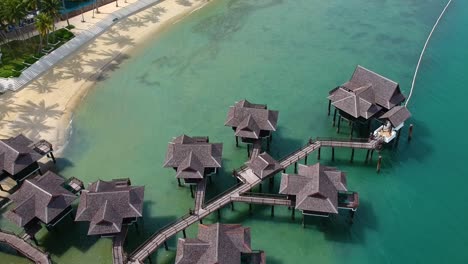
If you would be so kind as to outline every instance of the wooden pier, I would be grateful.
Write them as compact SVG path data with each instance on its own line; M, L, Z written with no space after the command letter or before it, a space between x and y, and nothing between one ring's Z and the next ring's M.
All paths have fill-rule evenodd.
M12 233L6 231L0 230L0 243L6 244L14 249L23 255L27 258L38 264L51 264L51 261L49 255L40 249L27 242L27 241L19 237Z
M123 226L121 231L118 235L113 237L112 242L112 246L113 264L122 264L126 263L126 254L123 248L124 242L126 238L128 230L128 226L126 225L124 226Z
M205 205L203 203L205 189L204 184L197 186L197 193L195 203L195 210L164 227L153 235L129 255L129 263L138 264L142 263L168 239L180 232L185 232L186 228L227 205L232 202L244 202L258 204L277 205L292 206L292 202L282 197L265 197L248 193L251 189L263 181L247 166L244 166L234 172L234 174L241 182L217 196ZM315 140L309 140L308 144L288 155L280 161L281 166L285 169L293 164L297 164L300 159L307 159L308 155L322 147L376 150L381 149L382 141L380 138L363 139L352 139L348 140L344 139L318 138ZM251 157L259 154L261 146L254 144ZM266 175L263 179L269 178Z
M201 209L204 202L205 195L206 191L206 179L203 179L199 182L198 183L196 188L195 199L195 212L197 212Z

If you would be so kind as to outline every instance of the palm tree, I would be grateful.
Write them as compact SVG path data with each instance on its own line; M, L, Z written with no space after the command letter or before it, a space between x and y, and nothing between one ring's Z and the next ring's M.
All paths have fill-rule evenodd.
M42 12L47 14L49 17L53 19L53 31L55 31L55 22L59 17L60 19L60 11L62 10L63 6L62 1L60 0L42 0L41 5L41 10Z
M3 2L3 12L2 16L4 20L6 20L9 24L14 25L16 26L14 31L22 37L22 35L21 28L19 27L21 19L22 19L26 16L27 12L23 2L20 0L2 0Z
M48 35L54 24L53 20L50 16L45 13L40 13L36 18L36 20L35 25L40 37L40 41L38 53L42 50L43 42L45 35L48 39Z

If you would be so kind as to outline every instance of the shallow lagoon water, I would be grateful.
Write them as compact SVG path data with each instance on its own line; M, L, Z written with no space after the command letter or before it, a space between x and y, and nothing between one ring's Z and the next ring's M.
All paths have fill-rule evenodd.
M311 137L337 135L327 114L327 91L350 78L356 64L360 64L399 82L406 95L420 50L433 24L446 2L437 0L389 0L385 1L347 0L327 1L305 0L292 1L272 0L218 0L171 27L136 51L117 69L103 76L76 113L69 145L59 165L60 173L66 177L77 176L87 183L99 179L130 177L134 185L146 185L143 227L130 233L126 249L130 251L159 228L185 214L193 204L188 188L178 188L173 171L162 167L168 140L183 133L190 135L209 135L212 142L224 142L223 171L209 187L209 196L213 196L236 183L229 173L247 159L245 146L236 149L232 130L223 126L227 108L236 101L245 98L280 111L279 128L274 136L271 155L281 157L302 145ZM270 208L255 206L251 217L246 205L236 204L234 213L227 208L222 211L222 223L240 223L251 227L253 248L266 250L268 263L390 263L467 263L468 254L462 246L468 237L464 187L467 182L468 170L463 164L467 142L459 139L464 135L463 105L467 92L464 86L467 80L464 69L468 53L465 48L468 2L455 0L436 32L426 54L409 107L413 114L411 121L415 126L414 140L408 145L405 130L398 148L383 151L383 171L375 174L375 161L370 165L363 164L365 152L357 151L354 164L349 164L350 150L338 150L336 162L331 162L329 152L322 151L322 162L347 171L349 189L360 192L361 204L352 227L346 221L346 214L328 220L308 219L304 230L298 213L295 222L290 220L290 210L276 207L274 219L270 217ZM57 263L111 263L111 241L86 237L87 225L66 219L54 232L42 231L38 239ZM153 256L161 263L174 263L176 238L170 240L171 251L160 250ZM21 263L17 258L0 253L7 263ZM12 225L1 219L0 227L16 230ZM195 224L189 229L188 236L195 236L197 229ZM216 222L216 215L211 215L205 222ZM275 192L280 178L276 177ZM346 128L341 136L348 136Z

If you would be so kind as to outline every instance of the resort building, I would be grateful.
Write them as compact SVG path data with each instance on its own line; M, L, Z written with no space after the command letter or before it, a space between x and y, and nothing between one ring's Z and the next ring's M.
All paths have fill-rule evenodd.
M253 251L251 248L251 241L250 228L244 227L238 224L225 224L215 223L217 224L207 225L200 224L197 238L187 238L178 240L176 259L175 264L239 264L243 263L256 264L265 264L265 255L263 251Z
M259 177L261 179L263 179L269 176L274 175L280 171L284 169L283 168L278 161L271 157L268 153L264 152L263 153L254 158L248 162L248 166L252 169L253 173Z
M357 66L350 80L330 91L328 96L329 102L329 114L331 105L335 106L334 120L335 125L337 110L339 115L338 122L338 132L340 128L341 119L349 120L352 124L351 135L355 123L366 124L370 127L372 119L380 120L382 118L386 118L385 114L397 106L399 110L409 114L409 111L403 106L399 106L405 101L405 97L401 92L399 84L372 71L361 66ZM401 127L404 121L410 117L406 114L405 118L400 119L398 125L391 124L394 131L398 131Z
M236 145L238 145L238 138L241 138L242 142L253 143L259 139L266 138L271 142L272 132L276 131L279 112L278 111L268 110L266 105L260 104L253 104L246 100L243 100L235 103L235 105L230 107L225 124L225 126L229 126L235 131L236 141Z
M87 190L82 191L75 221L86 221L91 222L88 231L88 235L114 236L119 234L122 230L122 225L129 225L135 222L140 217L142 217L144 192L144 187L138 186L131 186L130 179L115 179L111 181L105 181L99 180L91 184Z
M178 180L180 186L180 179L184 180L186 184L196 184L202 180L206 176L216 172L221 167L222 159L222 143L209 143L209 137L190 137L186 135L182 135L175 138L169 143L164 164L164 167L172 167L176 172L176 177Z
M6 213L6 217L17 225L27 230L33 229L38 226L39 221L43 223L48 227L54 226L68 214L72 212L71 204L78 198L75 194L64 188L65 180L61 177L52 172L48 171L44 175L38 176L32 179L26 179L19 189L9 197L13 202L15 207Z
M19 182L36 172L40 171L38 161L46 155L51 157L55 161L52 151L52 145L48 142L44 140L35 143L25 136L21 134L17 136L7 139L0 140L0 179L7 177L13 178L15 181Z
M299 165L297 174L282 174L279 193L287 195L289 199L293 201L295 208L301 211L305 215L311 215L328 217L331 214L338 214L338 209L349 209L355 211L359 203L358 194L355 192L347 192L346 175L334 167L328 167L317 163L314 165L308 166L300 164Z

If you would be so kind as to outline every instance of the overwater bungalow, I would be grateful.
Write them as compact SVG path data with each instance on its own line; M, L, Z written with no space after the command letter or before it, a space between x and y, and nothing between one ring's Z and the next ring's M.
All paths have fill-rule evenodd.
M206 176L216 173L222 162L222 143L210 143L208 137L190 137L186 135L182 135L175 138L169 143L164 164L164 167L172 167L176 172L176 177L180 186L180 179L183 179L186 184L194 185L201 181Z
M55 163L55 159L52 152L52 145L48 142L44 140L40 140L39 142L35 143L24 135L20 134L18 136L0 140L0 179L9 177L13 179L17 182L20 182L37 172L41 173L38 161L45 156L51 157Z
M264 138L268 140L267 142L271 141L273 131L276 131L279 112L277 111L267 109L267 105L250 103L248 100L241 100L229 109L225 123L225 126L229 126L235 131L236 145L238 145L238 138L241 138L242 142L251 143Z
M200 224L199 227L197 238L180 238L177 245L176 264L239 264L243 263L256 264L262 264L266 263L264 251L255 251L251 249L251 239L250 228L244 227L238 224L225 224L215 223L217 224L207 225Z
M255 175L256 175L261 179L271 176L277 173L282 170L283 170L283 168L278 161L277 161L273 158L268 154L268 153L264 152L259 155L253 159L248 162L247 163L247 164L252 170Z
M355 124L365 124L370 129L372 119L381 120L389 117L384 115L397 106L399 111L410 112L403 106L399 106L405 101L405 97L401 92L399 84L389 79L361 66L357 66L350 80L330 91L328 96L329 102L328 111L329 115L332 104L335 108L333 123L335 125L336 116L338 111L338 133L340 129L341 118L352 122L351 135L352 135ZM401 120L397 126L391 123L392 127L389 132L400 130L402 124L409 116ZM383 129L384 125L379 128Z
M119 234L122 230L122 225L130 225L136 222L137 219L142 216L144 192L144 187L140 186L131 186L130 179L115 179L111 181L105 181L99 180L90 184L87 190L83 190L80 199L75 221L86 221L91 222L88 231L88 235L114 236Z
M32 179L26 179L19 189L14 194L10 195L10 199L14 202L15 207L6 213L6 217L11 221L20 227L24 228L26 232L32 235L40 228L40 221L49 228L55 225L67 215L72 213L71 203L79 197L67 190L64 185L65 180L61 177L52 172L48 171L44 175L38 176Z
M295 208L301 211L305 215L310 215L327 217L331 214L338 214L338 209L348 209L354 212L357 208L359 204L359 200L358 193L347 191L346 174L336 168L324 166L319 163L310 166L299 164L298 170L298 174L282 174L279 194L284 194L293 201Z

